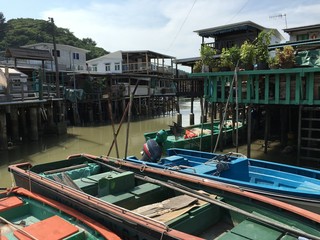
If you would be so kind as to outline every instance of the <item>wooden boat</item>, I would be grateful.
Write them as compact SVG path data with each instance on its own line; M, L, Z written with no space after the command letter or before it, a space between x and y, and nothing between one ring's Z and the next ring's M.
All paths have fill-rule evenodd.
M159 132L162 131L166 132L166 139L161 140L160 143L162 146L162 153L166 154L167 149L172 148L181 148L195 150L210 151L212 146L214 146L218 135L220 131L220 121L213 121L213 127L211 123L206 123L194 125L183 127L178 126L175 124L168 129L164 130L161 130L158 132L152 132L144 133L144 137L146 141L154 138L158 143ZM239 121L234 128L231 120L226 120L221 131L222 135L219 139L229 143L232 141L232 136L234 129L238 126L239 130L243 125Z
M175 148L167 150L167 156L156 163L150 162L143 162L133 156L127 158L128 161L159 168L172 170L187 174L201 177L239 186L243 189L250 191L267 195L282 200L287 201L291 203L320 213L320 171L267 161L252 159L240 154L220 154L197 151Z
M62 204L39 195L22 188L14 188L0 193L0 239L37 239L39 240L48 239L52 240L57 239L78 239L82 240L109 239L115 240L120 238L99 223L76 211Z
M49 197L79 209L89 216L97 220L125 239L247 239L297 239L301 237L312 239L320 239L320 215L268 198L221 184L205 181L201 184L194 182L194 188L171 181L164 181L135 173L141 171L141 167L137 168L124 169L126 162L121 168L110 165L107 158L82 154L73 156L65 160L32 166L28 162L9 166L9 171L13 174L16 184L44 194ZM153 168L155 172L159 175L160 169ZM188 183L196 180L191 178Z

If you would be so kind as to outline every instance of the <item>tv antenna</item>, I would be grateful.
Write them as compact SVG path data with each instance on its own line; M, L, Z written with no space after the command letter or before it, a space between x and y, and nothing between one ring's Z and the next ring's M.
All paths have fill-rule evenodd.
M287 28L287 20L285 12L284 14L280 14L271 16L268 17L271 19L280 18L284 18L285 20L285 28Z

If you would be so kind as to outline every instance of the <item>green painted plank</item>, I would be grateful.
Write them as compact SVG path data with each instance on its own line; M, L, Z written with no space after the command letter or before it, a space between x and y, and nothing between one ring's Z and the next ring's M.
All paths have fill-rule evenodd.
M255 76L254 86L255 90L255 101L253 102L258 103L259 103L259 76Z
M290 80L290 75L287 74L286 76L286 80L285 93L285 104L289 104L290 103L291 87L292 82L290 81L291 79Z
M269 89L270 83L269 85L270 81L270 75L266 75L265 78L265 88L264 99L264 103L267 104L269 103Z

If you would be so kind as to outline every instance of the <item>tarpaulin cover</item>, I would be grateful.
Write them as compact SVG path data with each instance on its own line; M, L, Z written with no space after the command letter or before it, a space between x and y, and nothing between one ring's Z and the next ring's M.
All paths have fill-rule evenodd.
M76 102L78 100L82 100L84 96L84 92L83 89L66 89L65 93L66 99L72 102Z
M296 64L302 66L319 67L320 67L320 50L305 50L307 51L302 51L297 54L296 59Z

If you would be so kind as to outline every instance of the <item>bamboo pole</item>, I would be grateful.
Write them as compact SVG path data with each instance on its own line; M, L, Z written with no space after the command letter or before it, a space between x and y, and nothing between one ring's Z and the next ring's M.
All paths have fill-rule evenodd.
M128 147L128 142L130 126L131 116L131 109L133 100L136 90L138 86L139 80L137 80L135 87L133 91L130 95L130 97L128 113L127 130L125 151L125 158L127 157Z

